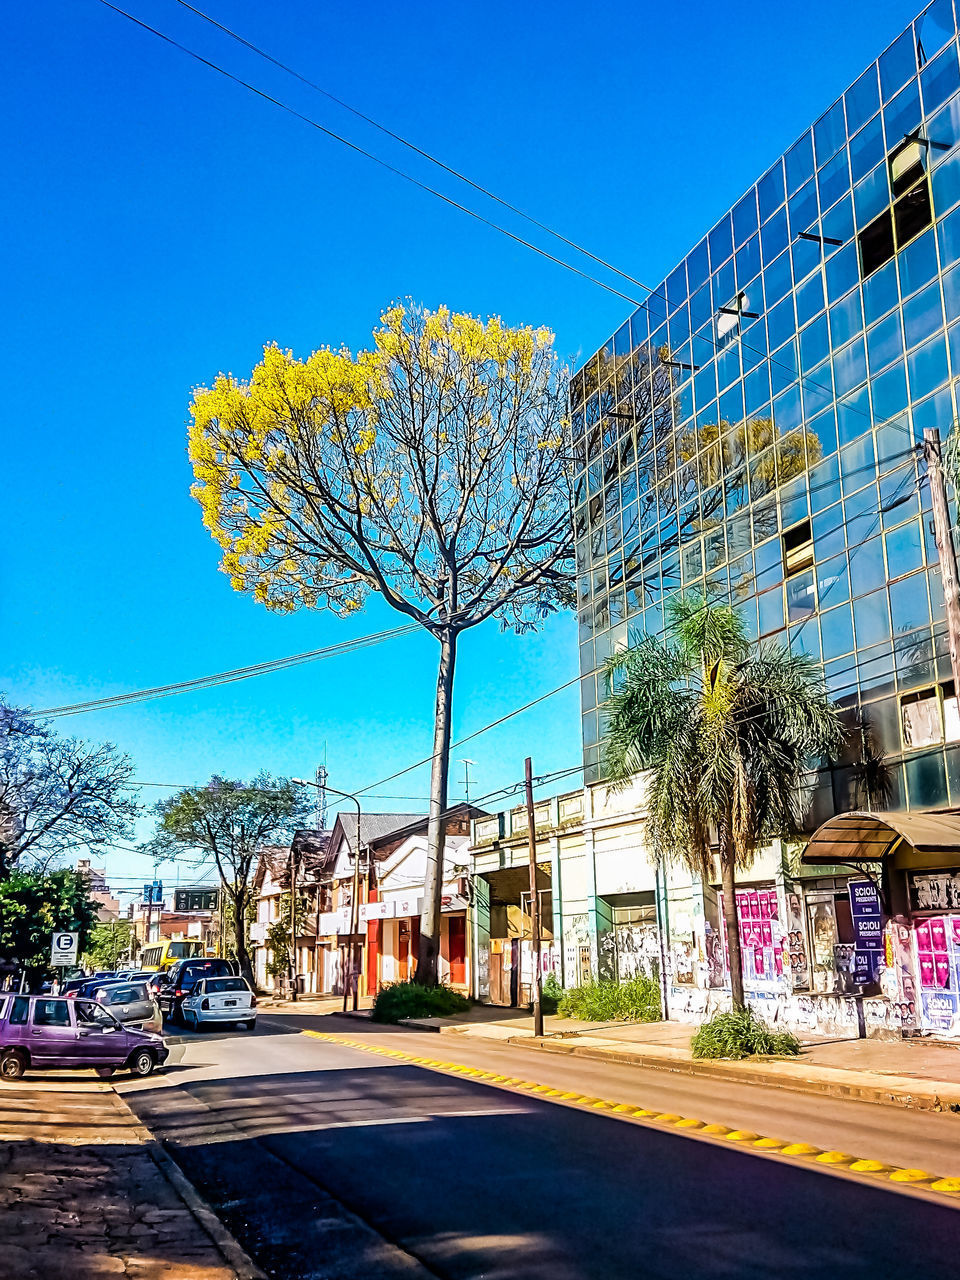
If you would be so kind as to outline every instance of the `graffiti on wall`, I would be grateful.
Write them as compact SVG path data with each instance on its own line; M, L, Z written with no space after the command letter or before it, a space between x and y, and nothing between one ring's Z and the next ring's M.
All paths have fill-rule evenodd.
M771 1025L803 1033L854 1038L858 1035L857 1002L851 997L832 995L747 992L747 1003ZM692 987L673 987L670 999L670 1016L679 1022L698 1023L730 1007L730 992ZM903 1012L899 1006L880 998L863 1000L864 1019L868 1037L885 1038L899 1038L903 1029Z
M598 935L598 969L600 977L625 982L640 976L655 978L659 977L660 961L659 934L655 923L634 922L621 924Z

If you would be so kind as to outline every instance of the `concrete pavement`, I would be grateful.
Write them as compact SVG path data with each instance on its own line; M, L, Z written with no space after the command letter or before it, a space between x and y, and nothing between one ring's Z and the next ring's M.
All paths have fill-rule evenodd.
M234 1280L239 1272L226 1259L151 1154L148 1136L110 1086L96 1081L92 1073L63 1072L0 1086L0 1274L4 1280L98 1280L102 1277L125 1276L135 1280ZM257 1272L243 1269L238 1274L252 1276Z
M184 1036L178 1069L150 1081L117 1083L126 1100L165 1142L261 1265L277 1277L365 1277L403 1275L568 1280L628 1277L794 1277L952 1274L960 1216L953 1203L750 1150L710 1138L552 1102L506 1087L487 1084L297 1034L302 1028L353 1037L390 1053L438 1054L439 1037L316 1014L264 1014L256 1035ZM960 1120L952 1115L923 1114L736 1084L533 1052L522 1048L452 1038L442 1052L490 1070L543 1078L545 1087L625 1099L781 1136L960 1175Z

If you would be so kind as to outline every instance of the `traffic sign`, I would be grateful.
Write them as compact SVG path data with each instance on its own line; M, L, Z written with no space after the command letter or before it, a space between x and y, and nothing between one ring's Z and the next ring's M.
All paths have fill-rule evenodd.
M79 936L78 932L55 932L52 937L51 956L51 965L56 966L72 966L77 964Z

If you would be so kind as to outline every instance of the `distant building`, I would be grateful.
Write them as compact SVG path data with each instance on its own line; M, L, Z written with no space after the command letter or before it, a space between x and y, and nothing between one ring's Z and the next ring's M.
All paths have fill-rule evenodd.
M76 866L76 873L87 881L89 888L89 896L98 904L97 917L100 922L116 920L120 917L120 900L112 895L107 884L105 869L92 867L90 859L79 859Z

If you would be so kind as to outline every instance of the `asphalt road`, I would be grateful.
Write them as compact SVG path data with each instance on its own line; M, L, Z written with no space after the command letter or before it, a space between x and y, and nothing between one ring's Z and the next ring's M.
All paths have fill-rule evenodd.
M209 1032L174 1046L168 1071L148 1081L118 1083L118 1087L261 1266L280 1280L409 1276L527 1280L577 1280L841 1277L846 1280L957 1275L960 1207L920 1194L606 1114L573 1107L305 1037L285 1016L263 1016L257 1033ZM308 1014L295 1023L570 1089L855 1153L861 1156L960 1176L960 1119L685 1077L451 1037L391 1030Z

